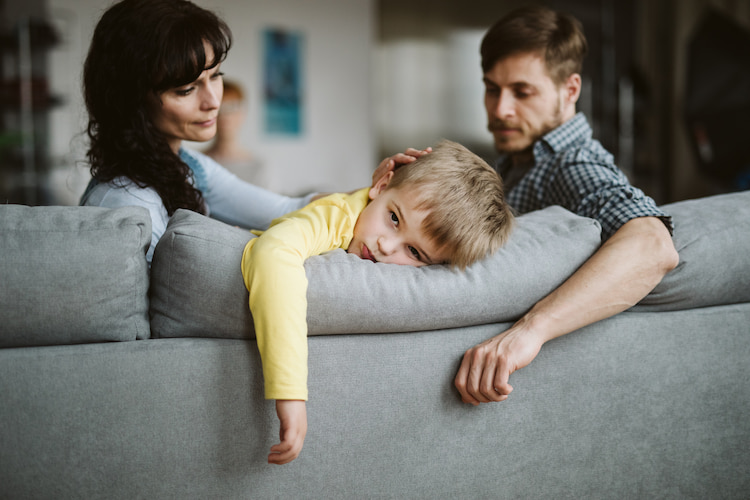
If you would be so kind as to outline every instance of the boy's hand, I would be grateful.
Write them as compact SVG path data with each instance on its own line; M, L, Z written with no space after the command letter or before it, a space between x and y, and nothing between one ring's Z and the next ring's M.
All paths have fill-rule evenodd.
M404 153L400 153L384 159L378 166L373 174L373 185L384 175L388 172L394 170L402 165L410 163L422 156L431 152L433 148L429 147L423 150L408 148Z
M268 463L279 465L289 463L298 457L303 445L307 430L306 401L296 400L276 400L276 410L280 423L280 438L281 442L271 447L271 452L268 457Z

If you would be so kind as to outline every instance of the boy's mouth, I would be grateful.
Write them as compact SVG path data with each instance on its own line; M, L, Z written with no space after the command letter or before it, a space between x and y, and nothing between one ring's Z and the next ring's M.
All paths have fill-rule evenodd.
M363 244L362 247L362 258L365 259L370 260L373 262L377 262L377 261L370 251L367 245Z

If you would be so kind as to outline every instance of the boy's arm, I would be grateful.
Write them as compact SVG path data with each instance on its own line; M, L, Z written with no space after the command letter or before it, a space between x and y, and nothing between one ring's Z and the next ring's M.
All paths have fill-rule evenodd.
M274 464L284 464L296 459L303 445L307 429L305 402L307 398L307 356L306 293L307 285L304 264L306 258L343 245L348 246L347 234L351 234L356 218L347 204L332 202L327 198L274 222L273 226L259 237L250 241L245 249L242 262L243 277L249 292L249 302L255 325L256 335L263 366L266 399L276 399L276 408L280 423L280 442L272 447L267 462Z
M249 303L255 326L256 337L263 364L266 399L307 399L306 382L306 337L307 333L306 314L307 304L306 300L307 282L303 263L307 258L341 246L350 240L341 241L341 233L350 234L356 219L346 205L335 195L315 202L274 222L273 226L259 237L250 241L245 249L242 262L243 277L249 293Z

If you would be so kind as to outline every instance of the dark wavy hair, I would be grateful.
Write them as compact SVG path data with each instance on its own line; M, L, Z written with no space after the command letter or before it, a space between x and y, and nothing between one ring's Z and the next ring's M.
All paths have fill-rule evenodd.
M84 68L83 91L89 118L87 132L90 139L88 154L92 176L99 182L109 182L123 175L141 187L150 187L156 190L171 216L178 207L205 213L205 208L201 192L193 185L192 171L171 149L165 136L156 129L152 121L153 110L159 105L161 92L194 82L205 69L214 67L224 60L231 46L232 36L229 27L213 13L184 0L124 0L108 8L96 26ZM203 42L213 47L213 61L207 61Z

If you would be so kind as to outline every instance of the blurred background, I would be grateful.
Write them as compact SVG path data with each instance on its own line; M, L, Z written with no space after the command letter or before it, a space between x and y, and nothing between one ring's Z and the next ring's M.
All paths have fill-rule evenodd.
M478 49L483 32L512 8L534 2L487 0L193 0L223 17L234 32L234 45L222 69L226 76L244 87L245 115L239 134L242 143L263 171L262 186L284 194L353 189L369 184L372 171L382 158L409 147L427 147L442 138L456 139L490 161L495 157L490 134L486 130ZM581 20L591 48L583 72L584 88L578 108L588 115L597 137L633 182L661 203L750 188L750 0L561 0L537 2L573 14ZM0 203L76 205L89 177L86 161L86 114L82 103L80 76L93 27L111 0L0 0ZM285 34L295 41L296 126L269 126L273 104L268 65L269 49L263 35L270 32ZM210 144L192 144L188 146L205 151Z

